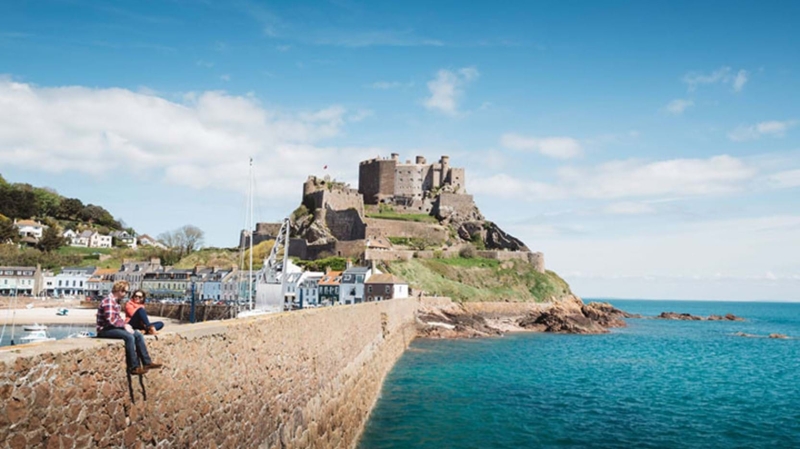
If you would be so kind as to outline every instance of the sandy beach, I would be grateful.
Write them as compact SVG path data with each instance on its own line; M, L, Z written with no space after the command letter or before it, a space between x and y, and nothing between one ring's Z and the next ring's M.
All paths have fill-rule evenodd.
M78 308L71 308L65 305L68 310L67 316L61 316L57 315L58 308L52 307L43 307L8 309L0 310L0 324L10 325L13 321L14 324L32 324L36 323L40 324L55 325L60 324L64 325L73 324L94 324L96 321L96 309ZM151 321L163 321L171 325L180 324L179 321L169 319L161 317L151 316Z

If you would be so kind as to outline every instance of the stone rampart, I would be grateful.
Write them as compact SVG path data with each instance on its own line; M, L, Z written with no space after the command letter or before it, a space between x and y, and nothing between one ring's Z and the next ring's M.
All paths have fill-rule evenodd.
M382 302L292 312L253 318L200 323L161 333L157 341L148 336L148 347L155 360L166 363L164 368L133 379L130 385L124 371L124 353L121 341L93 339L73 339L0 349L0 447L218 447L347 448L354 447L381 388L384 377L415 335L415 312L420 302L416 297Z
M433 206L433 214L440 217L446 216L450 216L454 214L464 217L468 217L472 215L475 209L475 203L472 195L455 193L443 192L438 197Z
M405 237L410 238L414 237L423 238L434 244L440 244L447 240L448 236L448 231L445 227L438 225L408 221L383 219L367 218L365 222L367 226L367 234L371 236L378 235L388 237Z

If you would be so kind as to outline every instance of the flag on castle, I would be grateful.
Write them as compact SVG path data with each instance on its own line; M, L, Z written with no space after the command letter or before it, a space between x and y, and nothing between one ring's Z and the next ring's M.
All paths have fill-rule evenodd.
M329 165L326 165L322 168L325 170L327 170L328 166Z

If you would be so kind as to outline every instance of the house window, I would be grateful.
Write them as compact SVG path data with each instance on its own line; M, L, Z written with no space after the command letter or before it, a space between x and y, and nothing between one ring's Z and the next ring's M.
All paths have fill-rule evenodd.
M385 293L387 293L387 294L391 292L391 287L390 285L386 285L385 288Z
M367 291L368 293L372 293L372 285L371 285L367 287Z

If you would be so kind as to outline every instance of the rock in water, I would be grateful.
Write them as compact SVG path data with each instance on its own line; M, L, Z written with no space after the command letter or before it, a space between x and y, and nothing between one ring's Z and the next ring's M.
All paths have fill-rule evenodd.
M699 316L695 316L687 313L663 312L655 318L659 319L678 320L697 321L704 320L704 318Z
M581 307L583 315L605 327L624 327L627 325L622 318L641 318L641 315L628 313L618 309L608 303L592 302Z
M770 334L769 333L769 338L774 339L788 339L788 336L784 334L774 333Z

